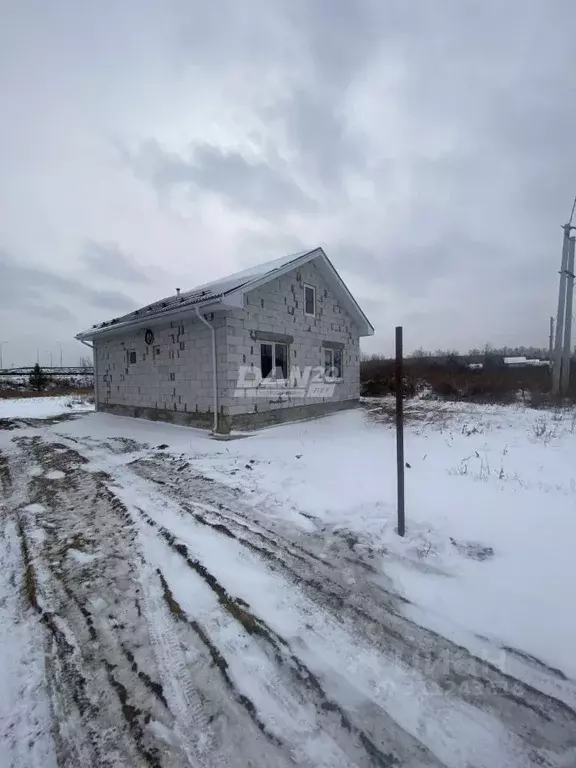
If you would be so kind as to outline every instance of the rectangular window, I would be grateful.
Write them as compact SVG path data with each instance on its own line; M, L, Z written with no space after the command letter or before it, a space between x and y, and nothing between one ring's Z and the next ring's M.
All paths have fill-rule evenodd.
M314 316L316 312L316 292L314 286L304 285L304 310L306 315Z
M342 359L343 355L342 350L334 350L333 357L333 364L334 374L335 378L342 378Z
M288 345L283 343L261 343L261 372L262 378L266 378L271 377L278 380L284 380L288 378Z
M275 378L286 380L288 377L288 348L287 344L277 343L275 345Z
M335 379L342 379L342 350L336 349L324 349L324 370L326 378Z
M160 356L161 352L161 350L160 346L155 346L153 349L154 356Z
M136 362L136 351L130 351L129 354L129 363L131 364L135 364Z
M273 345L266 343L261 344L261 372L262 378L267 378L270 374L272 370L272 353Z

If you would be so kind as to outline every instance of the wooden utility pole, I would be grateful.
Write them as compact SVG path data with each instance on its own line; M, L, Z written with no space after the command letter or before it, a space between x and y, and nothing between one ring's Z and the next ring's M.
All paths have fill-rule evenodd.
M405 466L404 457L403 415L403 330L401 326L395 328L395 341L396 347L395 370L396 410L396 431L397 453L397 503L398 525L397 532L402 538L405 534L405 504L404 471Z

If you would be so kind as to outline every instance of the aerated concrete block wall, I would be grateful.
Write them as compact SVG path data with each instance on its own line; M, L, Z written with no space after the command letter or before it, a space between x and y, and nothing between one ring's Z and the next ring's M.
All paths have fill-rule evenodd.
M192 316L149 326L154 334L154 343L148 346L145 341L145 329L129 331L122 335L96 340L95 346L97 373L97 405L101 410L173 421L178 423L211 425L213 417L213 376L211 331L197 318ZM225 320L222 313L216 313L211 323L216 329L220 386L219 397L225 396L222 388L225 382L226 360Z
M354 404L359 398L359 344L358 329L339 298L332 291L314 264L309 263L247 294L245 308L219 312L209 317L216 330L220 429L225 432L232 426L250 426L318 415ZM190 310L190 315L171 321L150 322L149 328L154 332L154 343L146 345L144 328L98 339L95 343L97 409L119 414L164 420L187 425L212 426L214 410L213 387L212 343L210 330ZM293 375L281 389L260 397L254 396L254 390L245 389L236 397L241 366L261 367L259 331L289 337L289 367L292 374L296 365L302 373L307 366L324 368L324 342L340 344L342 348L342 380L335 383L333 395L309 398L296 391ZM314 317L306 315L304 309L304 284L312 285L316 290L316 312Z
M344 307L341 299L335 295L314 263L310 262L300 268L286 274L247 294L245 308L231 311L226 315L227 365L223 404L233 423L248 423L246 419L236 418L243 414L259 414L263 412L295 408L304 417L308 406L309 415L330 410L330 406L359 400L359 369L360 357L358 328ZM306 366L324 366L324 349L321 342L338 342L342 344L343 380L335 384L335 391L331 397L317 398L304 398L295 393L290 378L288 386L269 397L253 397L253 390L245 389L242 398L233 396L238 380L239 366L250 365L260 368L260 341L253 338L255 330L294 337L289 346L289 363L291 368L297 365L302 372ZM304 284L313 286L316 290L316 314L313 318L304 313ZM266 423L265 417L253 420Z

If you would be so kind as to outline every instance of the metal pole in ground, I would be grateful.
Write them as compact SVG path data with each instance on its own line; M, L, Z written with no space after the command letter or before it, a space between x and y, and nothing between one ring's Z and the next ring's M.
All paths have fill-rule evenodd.
M562 361L561 382L561 395L566 396L569 389L570 377L571 343L572 309L573 301L574 279L575 244L576 238L573 236L569 238L569 248L566 275L566 305L564 335L564 341Z
M405 536L405 504L404 481L404 469L405 465L404 458L403 419L403 330L401 326L395 328L395 341L396 347L395 370L396 408L396 430L397 452L397 486L398 526L397 531L400 536Z
M556 397L560 394L564 323L566 290L566 274L570 241L570 225L567 224L563 226L564 234L560 275L557 315L556 322L556 330L554 354L554 360L552 376L552 396Z

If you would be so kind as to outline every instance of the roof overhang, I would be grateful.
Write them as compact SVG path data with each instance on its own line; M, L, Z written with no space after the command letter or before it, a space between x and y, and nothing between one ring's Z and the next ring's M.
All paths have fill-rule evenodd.
M138 317L125 322L111 323L103 327L92 328L78 334L74 337L81 342L123 334L127 331L137 331L141 329L155 327L175 318L187 315L196 316L196 308L204 313L212 312L241 307L243 303L236 297L221 297L217 299L211 299L203 303L189 304L166 311L160 314Z
M173 296L170 301L174 305L166 309L163 302L153 304L117 319L95 326L76 335L78 341L85 341L122 334L128 331L157 326L176 317L195 315L197 309L203 312L210 312L244 307L246 294L314 260L335 293L344 303L348 312L357 326L360 336L374 335L374 329L322 248L319 247L295 256L279 267L271 269L260 277L250 277L233 287L226 288L221 285L220 291L208 296L184 295L179 299Z

